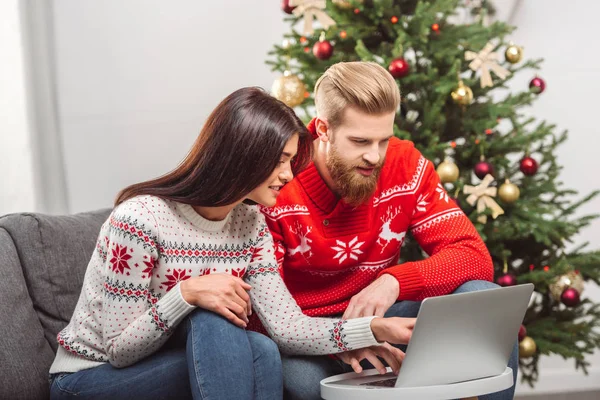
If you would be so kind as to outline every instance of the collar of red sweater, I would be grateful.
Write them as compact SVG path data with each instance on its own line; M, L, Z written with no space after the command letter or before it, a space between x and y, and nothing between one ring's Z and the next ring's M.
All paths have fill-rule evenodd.
M319 173L313 162L311 162L308 167L296 177L310 198L316 205L320 209L326 214L331 213L335 208L340 200L336 194L329 188ZM316 133L315 118L313 118L306 127L314 139L318 137ZM367 202L355 208L355 212L361 214L368 212L368 205L372 203L370 198ZM351 207L348 204L341 200L344 206Z

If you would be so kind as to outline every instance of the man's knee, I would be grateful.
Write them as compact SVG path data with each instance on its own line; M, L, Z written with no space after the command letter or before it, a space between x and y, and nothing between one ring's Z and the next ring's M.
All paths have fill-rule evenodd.
M497 288L500 286L492 282L481 280L471 280L473 281L468 281L463 284L456 289L453 293L462 293L478 291Z
M421 302L404 300L405 301L399 301L392 305L386 312L384 316L385 318L393 317L397 317L412 318L416 317L418 313L420 308Z
M320 399L320 381L325 378L344 372L336 361L323 356L290 356L282 355L284 382L284 400L291 400L300 399L305 400Z

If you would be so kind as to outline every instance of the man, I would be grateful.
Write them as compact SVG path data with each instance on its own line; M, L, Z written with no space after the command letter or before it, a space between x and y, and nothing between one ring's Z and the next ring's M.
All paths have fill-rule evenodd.
M263 210L274 238L280 268L287 286L305 314L312 316L329 316L342 314L346 318L377 315L381 316L416 317L421 300L427 297L496 287L493 283L493 266L489 253L471 222L449 197L440 182L433 165L415 149L413 143L393 137L394 120L400 101L400 94L396 82L384 68L375 63L351 62L332 65L315 84L315 101L317 116L308 126L315 139L313 145L313 162L279 193L277 206ZM339 357L344 363L332 357L283 357L286 397L299 399L320 398L319 381L327 376L348 371L347 363L356 371L361 371L360 361L364 359L380 369L382 365L376 356L386 358L391 356L380 349L373 348L343 353ZM401 246L409 229L429 257L422 261L397 264ZM517 375L516 349L509 363ZM512 398L514 389L501 393L502 398Z

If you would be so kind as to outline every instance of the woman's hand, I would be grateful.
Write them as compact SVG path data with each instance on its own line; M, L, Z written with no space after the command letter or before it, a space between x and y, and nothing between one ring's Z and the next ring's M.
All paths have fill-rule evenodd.
M180 283L181 293L185 301L192 305L214 312L224 317L234 324L242 328L246 328L248 321L248 317L251 313L251 307L250 298L247 291L251 289L251 286L238 277L223 273L218 273L195 277L190 278Z
M386 373L386 368L378 357L382 358L391 368L396 375L398 374L403 360L405 356L405 353L398 349L392 346L388 343L385 343L380 346L374 346L366 348L358 349L337 354L338 358L347 364L351 366L356 373L363 372L360 363L363 359L367 359L378 371L381 375Z
M416 318L408 318L392 317L390 318L374 318L371 322L371 329L375 337L378 342L386 342L394 344L408 344L409 341L412 335L413 329L416 322Z

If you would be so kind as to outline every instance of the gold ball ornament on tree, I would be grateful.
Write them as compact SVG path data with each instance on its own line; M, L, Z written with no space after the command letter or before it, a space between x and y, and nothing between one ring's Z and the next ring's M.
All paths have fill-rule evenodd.
M338 7L344 9L348 9L353 8L353 7L352 3L348 0L332 0L332 3ZM363 2L363 0L355 0L355 3L360 4L364 3Z
M519 343L519 357L522 358L527 358L532 356L536 353L537 349L537 346L535 342L531 337L527 336L526 335Z
M457 165L453 162L448 160L444 160L443 162L438 165L436 171L439 176L441 183L454 183L459 177L459 169Z
M582 277L576 271L571 271L567 273L558 277L554 282L549 285L550 293L553 299L560 303L563 292L568 289L571 288L577 291L581 295L583 291L584 287L584 282Z
M273 96L290 107L294 107L299 105L304 101L305 97L306 87L300 78L288 71L285 71L283 76L280 77L274 81L271 92Z
M506 49L505 53L505 57L506 61L512 64L515 64L521 61L523 57L523 48L519 46L512 44Z
M513 184L507 179L504 184L501 185L498 191L498 195L501 200L505 203L511 204L515 202L519 199L520 195L520 190L517 185Z
M472 102L473 98L473 94L472 89L465 85L463 81L460 80L458 86L451 94L452 99L456 104L464 106L468 105Z

